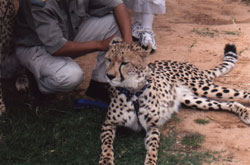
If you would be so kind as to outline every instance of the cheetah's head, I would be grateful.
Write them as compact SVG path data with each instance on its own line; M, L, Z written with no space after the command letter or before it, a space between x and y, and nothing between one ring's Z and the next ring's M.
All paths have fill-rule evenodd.
M106 69L106 77L111 86L120 87L133 90L138 90L144 87L147 81L146 81L149 75L150 70L149 69L144 59L145 57L149 55L150 50L145 50L141 48L138 43L127 43L120 40L122 39L115 37L110 43L110 47L105 57Z

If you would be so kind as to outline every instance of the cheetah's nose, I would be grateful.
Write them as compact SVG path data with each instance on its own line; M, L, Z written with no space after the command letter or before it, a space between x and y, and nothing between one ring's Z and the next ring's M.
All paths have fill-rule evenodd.
M106 74L109 79L111 80L115 78L115 76L110 74Z

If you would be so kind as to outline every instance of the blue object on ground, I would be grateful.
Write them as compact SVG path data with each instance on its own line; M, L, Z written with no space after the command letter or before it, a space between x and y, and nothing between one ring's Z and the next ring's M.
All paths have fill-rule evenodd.
M95 101L83 99L77 99L75 103L74 109L78 110L83 109L89 107L96 107L104 109L108 109L109 104Z

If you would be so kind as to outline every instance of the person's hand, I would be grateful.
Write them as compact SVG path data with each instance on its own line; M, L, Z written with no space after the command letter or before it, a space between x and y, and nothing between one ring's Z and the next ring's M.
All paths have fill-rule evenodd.
M109 45L111 41L115 35L112 35L112 36L105 39L106 40L99 41L100 46L100 50L103 51L107 51L109 47Z

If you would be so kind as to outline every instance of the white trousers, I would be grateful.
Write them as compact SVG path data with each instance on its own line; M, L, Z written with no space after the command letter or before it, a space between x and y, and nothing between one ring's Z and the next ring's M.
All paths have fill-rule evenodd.
M163 14L167 11L166 10L165 0L123 0L127 7L130 9L134 12L146 13L151 14Z

